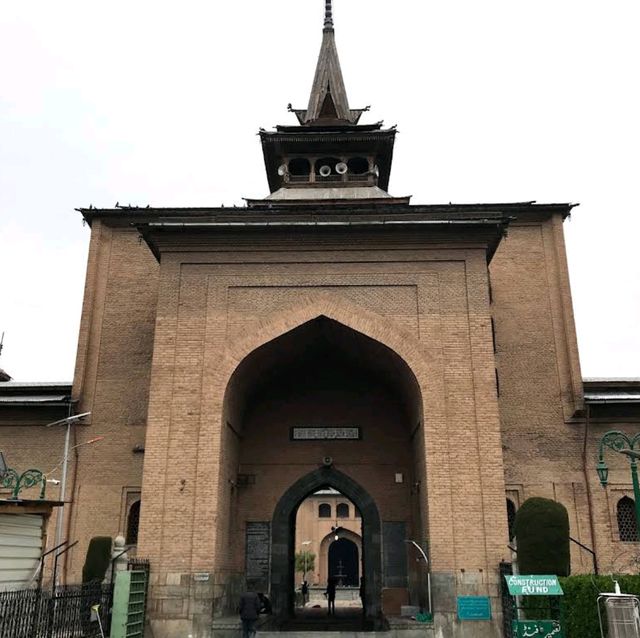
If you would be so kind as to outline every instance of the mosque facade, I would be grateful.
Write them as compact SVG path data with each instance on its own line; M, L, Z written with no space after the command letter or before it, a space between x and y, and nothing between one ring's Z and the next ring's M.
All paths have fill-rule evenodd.
M58 512L63 511L61 537L80 541L64 560L64 578L77 582L90 537L123 534L135 553L151 560L149 622L157 638L216 635L215 621L234 615L238 594L249 582L270 594L276 623L295 616L296 554L311 533L317 540L315 581L321 586L330 572L330 545L344 538L356 545L364 621L377 630L404 605L430 606L439 636L502 636L499 563L511 561L510 524L519 504L532 495L559 500L569 511L572 538L596 554L572 545L573 572L628 570L639 549L632 530L633 495L627 460L612 453L608 488L600 487L595 467L599 441L608 428L632 432L640 420L640 383L632 380L584 380L581 375L562 225L574 208L570 203L421 204L388 193L396 129L361 122L366 110L350 107L337 51L331 3L327 0L320 53L307 108L291 108L296 123L259 131L270 194L241 208L81 208L91 236L75 373L72 385L0 383L0 445L12 462L48 467L64 442L65 429L42 426L68 414L91 413L75 426L66 492L53 499L66 504L43 514L49 546ZM491 620L463 622L456 610L461 597L489 598ZM326 501L334 504L326 530L317 509ZM350 508L345 525L335 511L341 498ZM296 512L313 503L296 535Z

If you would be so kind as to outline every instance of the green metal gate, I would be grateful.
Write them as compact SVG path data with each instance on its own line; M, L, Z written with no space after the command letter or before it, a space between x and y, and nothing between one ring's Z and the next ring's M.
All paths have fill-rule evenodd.
M128 571L120 571L116 575L113 603L113 608L110 638L142 638L144 634L144 628L148 571L143 569Z

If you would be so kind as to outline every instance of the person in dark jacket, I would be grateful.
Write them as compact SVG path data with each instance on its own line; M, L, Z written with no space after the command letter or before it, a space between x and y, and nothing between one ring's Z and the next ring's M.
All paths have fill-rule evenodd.
M255 624L259 616L262 605L260 598L250 585L248 586L247 591L241 594L239 605L239 611L242 624L242 638L253 638L256 633Z
M337 586L336 577L330 576L327 581L327 585L325 593L327 597L328 605L328 615L335 615L335 609L336 587Z

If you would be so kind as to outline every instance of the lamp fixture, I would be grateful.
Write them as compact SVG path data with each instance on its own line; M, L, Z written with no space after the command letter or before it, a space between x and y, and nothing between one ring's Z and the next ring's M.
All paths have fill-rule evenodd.
M603 488L607 486L609 471L609 469L603 458L600 459L596 467L597 473L601 484Z

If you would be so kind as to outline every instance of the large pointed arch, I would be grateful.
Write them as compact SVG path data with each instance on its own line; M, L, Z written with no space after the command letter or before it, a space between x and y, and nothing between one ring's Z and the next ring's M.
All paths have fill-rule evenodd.
M225 461L217 466L212 481L197 486L198 495L215 491L220 512L231 511L233 490L227 488L234 484L243 437L241 419L235 419L234 408L242 398L248 385L242 382L242 369L263 348L318 320L328 320L356 334L357 338L376 342L375 347L387 353L395 383L401 377L406 379L405 388L411 388L414 419L406 422L413 427L413 443L415 447L416 471L423 472L426 461L424 436L414 434L426 426L423 415L425 402L430 404L430 417L438 416L438 404L432 407L431 393L437 392L430 374L431 366L424 363L432 360L432 353L413 333L385 317L335 295L322 293L301 297L299 306L288 308L270 316L249 331L230 335L224 353L204 363L211 372L212 385L219 389L203 398L202 414L218 415L219 427L213 428L213 422L204 420L200 435L202 451L209 446L217 447ZM366 614L371 619L381 615L381 570L369 568L368 575ZM227 550L234 537L230 527L217 526L214 541L217 555L222 557L216 567L222 570L232 570L238 567ZM279 613L289 614L291 590L272 581L276 598L281 597L276 603ZM421 509L416 524L427 533L426 512ZM381 537L379 532L373 546L380 548ZM358 500L345 493L359 508ZM371 560L364 548L365 561ZM376 514L375 525L380 526L379 518ZM203 514L202 525L208 524Z
M329 487L337 490L357 506L362 516L362 561L364 576L364 595L363 606L366 619L375 621L381 617L382 550L381 541L381 522L379 512L374 500L363 487L347 475L331 466L324 466L299 479L283 494L275 508L272 520L271 541L271 594L274 612L280 619L286 618L293 612L294 602L294 551L295 519L298 508L304 499L319 489Z
M224 389L223 423L227 420L228 397L235 389L235 383L242 369L250 358L263 347L310 322L323 318L333 321L380 344L397 358L398 369L406 378L419 402L417 419L421 424L424 412L422 389L429 386L422 376L424 369L424 362L428 357L423 344L408 331L401 328L383 316L359 306L329 295L319 295L310 302L294 309L287 309L271 317L258 328L231 342L223 356L216 364L217 381Z
M381 315L368 309L332 295L318 294L304 302L304 296L302 303L297 308L286 308L274 315L269 316L256 330L252 330L229 343L228 349L224 356L222 369L227 378L222 380L226 384L238 365L249 355L261 346L310 321L320 317L331 319L367 336L385 345L405 361L408 367L417 375L420 368L420 362L426 355L424 346L416 336L396 323Z

